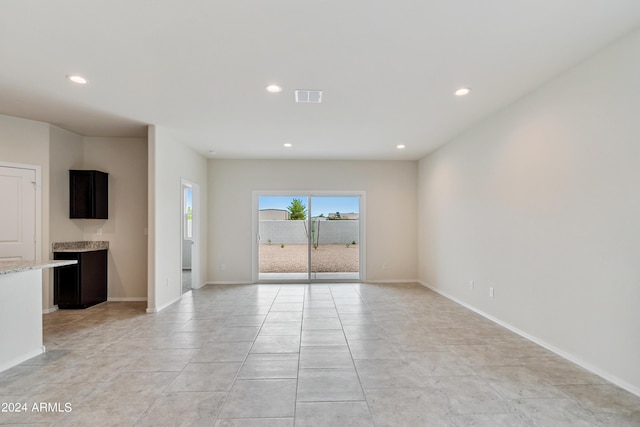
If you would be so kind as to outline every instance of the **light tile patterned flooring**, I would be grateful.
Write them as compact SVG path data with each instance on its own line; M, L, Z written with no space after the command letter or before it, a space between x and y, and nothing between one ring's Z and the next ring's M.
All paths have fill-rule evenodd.
M186 293L192 289L192 270L190 269L183 269L182 272L181 279L182 289L182 293Z
M145 303L106 303L83 311L59 311L44 316L45 342L48 352L0 374L0 402L27 402L29 411L21 413L0 413L0 424L74 426L249 426L253 427L316 426L492 426L640 426L640 399L419 285L315 284L291 285L209 286L186 295L181 301L156 314L145 314ZM32 403L70 403L72 412L32 412Z

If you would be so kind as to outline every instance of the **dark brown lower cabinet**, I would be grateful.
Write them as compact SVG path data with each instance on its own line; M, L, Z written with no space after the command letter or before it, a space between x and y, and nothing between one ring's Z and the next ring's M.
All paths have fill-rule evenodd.
M69 266L56 267L54 273L54 303L61 309L71 309L86 308L107 300L107 250L94 250L96 251L72 252L54 252L54 260L78 260L77 264Z

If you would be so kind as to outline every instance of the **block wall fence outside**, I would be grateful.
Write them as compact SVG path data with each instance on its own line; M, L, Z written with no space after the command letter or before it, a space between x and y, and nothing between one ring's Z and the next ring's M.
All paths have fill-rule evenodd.
M307 233L309 226L305 221L299 220L260 220L259 227L260 244L280 244L306 244L308 240ZM319 244L345 244L354 242L359 243L359 220L322 220L315 222L315 227L319 230L318 239Z

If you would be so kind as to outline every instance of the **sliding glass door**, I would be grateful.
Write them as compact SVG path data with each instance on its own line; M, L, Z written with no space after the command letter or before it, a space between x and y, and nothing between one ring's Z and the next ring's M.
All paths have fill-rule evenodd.
M257 280L262 281L354 281L361 280L360 267L362 254L361 245L361 208L363 194L350 194L338 195L330 194L314 195L301 193L283 195L261 194L257 195Z
M359 246L360 198L353 196L311 196L310 201L311 210L310 225L310 267L311 279L324 280L332 280L359 279Z
M258 280L308 280L309 276L307 224L308 214L308 196L301 195L285 196L260 196L258 200L258 257L259 263Z

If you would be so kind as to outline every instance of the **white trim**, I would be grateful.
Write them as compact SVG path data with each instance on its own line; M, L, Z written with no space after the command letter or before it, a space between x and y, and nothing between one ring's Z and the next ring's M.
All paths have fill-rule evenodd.
M630 392L640 397L640 388L637 387L581 359L552 345L509 324L493 316L488 314L469 304L464 302L453 296L432 286L427 283L422 281L418 281L419 284L470 310L503 327L527 339L593 373Z
M359 248L359 267L360 281L363 282L366 280L366 270L367 272L366 263L366 232L365 234L366 226L366 191L360 191L359 194L360 199L359 208L360 209L359 216L359 240L358 244Z
M203 284L206 285L247 285L256 284L255 282L243 281L210 281Z
M277 280L265 279L253 284L265 284L300 285L312 285L319 284L317 285L330 284L359 284L364 282L359 280L349 279L313 279L310 283L307 279L299 280L285 280Z
M159 307L149 308L146 309L146 313L150 314L152 313L156 313L179 301L180 301L182 296L180 294L180 296L173 300Z
M350 284L356 283L369 284L410 284L417 283L422 284L417 279L397 280L369 280L365 281L357 280L339 280L330 280L318 282L314 282L313 284L349 283ZM250 282L246 281L210 281L203 284L202 286L211 285L239 285L272 284L289 284L289 282L278 280L271 281ZM307 285L310 283L298 281L294 281L290 283Z
M421 284L418 279L396 280L369 280L365 281L361 280L340 280L336 279L331 281L313 282L318 284L329 283L347 283L354 284L352 283L373 284L410 284L417 283ZM283 284L281 283L289 284L289 282L285 282L281 280L276 280L272 281L262 281L258 282L240 281L212 281L206 282L201 286L212 285L243 285L266 284ZM293 281L296 283L307 285L307 282Z
M12 163L0 161L0 167L5 167L19 169L33 170L35 173L35 230L35 240L34 244L35 248L35 261L40 262L42 258L42 181L42 167L39 165Z
M38 165L27 164L15 163L0 161L0 166L2 167L6 167L22 169L30 169L32 170L36 168L40 168L40 166Z
M109 301L103 301L96 304L95 304L83 309L84 310L92 310L103 305L107 303Z
M209 283L206 282L202 283L198 284L200 285L194 286L192 282L192 290L196 289L200 289L208 284Z
M379 284L409 284L418 283L420 282L416 279L409 279L405 280L372 280L362 281L362 283Z
M192 224L192 235L191 262L191 273L192 283L195 278L200 278L200 237L201 213L202 213L200 197L200 188L199 184L185 178L181 178L180 215L181 220L180 229L180 272L178 277L180 277L179 284L179 294L182 295L182 276L183 244L185 231L184 230L185 223L184 218L185 192L184 189L187 187L192 189L192 213L193 217Z
M148 180L147 191L147 206L148 208L147 217L147 292L148 302L146 312L153 313L157 311L155 307L158 298L156 288L156 210L156 195L155 191L156 171L156 144L156 129L155 125L149 125L147 129L147 144L148 172L147 176Z
M39 350L35 350L26 354L22 355L19 357L11 360L1 365L0 366L0 373L16 366L32 358L40 355L45 352L45 348L43 345Z
M147 297L108 297L107 301L110 302L145 302L148 300Z
M251 265L252 283L256 283L258 281L259 271L259 255L258 253L259 249L258 242L260 238L259 235L259 197L263 193L255 190L252 193L252 220L251 225L252 233L251 231L252 241L252 252L251 254L252 258ZM209 282L216 285L219 282Z
M57 309L59 309L57 305L53 305L55 306L45 309L43 309L42 312L44 314L49 314L59 310Z

